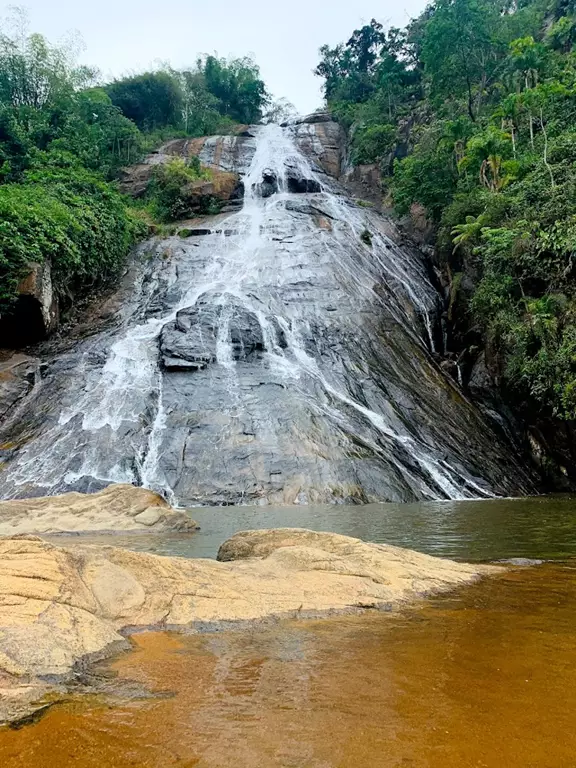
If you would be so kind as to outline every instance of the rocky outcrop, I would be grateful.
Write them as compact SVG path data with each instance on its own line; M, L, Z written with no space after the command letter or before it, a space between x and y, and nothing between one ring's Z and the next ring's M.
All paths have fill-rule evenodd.
M14 413L17 406L32 390L39 375L39 360L23 354L15 354L0 362L0 421Z
M189 203L190 213L203 210L204 201L208 198L216 198L224 202L232 200L241 199L243 195L239 174L215 168L210 168L210 178L194 181L187 185L185 193ZM119 187L122 192L135 198L143 197L146 193L153 175L154 169L158 163L146 163L123 169ZM164 154L163 159L167 163L172 157Z
M482 575L500 572L498 567L460 564L385 545L370 544L334 534L288 529L237 534L220 549L223 562L162 557L110 547L57 547L31 536L0 538L0 723L16 719L45 706L45 695L50 692L52 702L65 683L71 680L81 660L101 657L127 645L122 633L141 627L176 629L199 627L218 628L233 622L251 622L275 616L304 616L370 608L393 608L470 582Z
M145 195L156 166L165 164L177 157L188 159L198 156L203 167L212 171L210 182L198 182L197 186L199 190L205 185L202 194L215 196L223 201L239 199L243 196L239 174L247 170L246 161L251 155L249 148L253 141L253 137L248 130L239 135L202 137L193 139L176 139L168 142L147 157L144 162L123 169L120 178L120 191L137 199ZM208 190L206 184L210 184L212 189Z
M232 351L232 359L236 361L254 361L265 349L262 329L255 314L249 311L239 303L228 303L224 310L224 303L212 303L207 296L199 299L196 305L178 312L174 321L164 326L161 334L160 345L162 356L162 364L165 370L180 371L196 371L205 369L209 364L216 361L217 333L223 311L228 314L228 326Z
M21 281L17 289L18 297L15 305L9 315L0 318L0 347L21 347L45 338L57 327L59 320L59 301L53 287L51 266L49 260L41 263L29 263L29 274Z
M327 114L323 113L309 116L303 119L295 125L293 129L296 142L299 148L318 170L334 178L338 179L343 171L346 145L346 137L344 129Z
M110 486L96 494L69 493L58 496L0 502L0 535L66 533L116 531L195 531L198 525L184 512L175 510L160 496L154 492L143 488L120 484Z

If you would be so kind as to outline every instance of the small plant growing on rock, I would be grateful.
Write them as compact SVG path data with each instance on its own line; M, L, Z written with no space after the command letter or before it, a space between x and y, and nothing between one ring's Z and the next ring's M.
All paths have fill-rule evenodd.
M187 160L175 157L167 163L156 166L153 174L148 193L155 216L162 222L174 221L188 216L193 212L203 212L197 209L203 205L198 182L208 182L212 178L209 169L202 169L198 157L193 157Z
M361 235L360 236L361 241L370 248L372 245L372 236L368 229L364 229Z

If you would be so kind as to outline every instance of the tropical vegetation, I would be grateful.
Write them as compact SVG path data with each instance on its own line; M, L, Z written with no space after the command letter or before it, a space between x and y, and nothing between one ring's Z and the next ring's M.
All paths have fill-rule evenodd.
M472 364L480 348L488 350L505 390L519 402L565 420L576 418L576 3L572 0L435 0L404 29L385 29L375 21L355 31L346 43L322 49L317 74L323 77L327 104L350 131L352 160L356 163L380 163L384 183L399 214L421 207L436 230L437 255L452 286L452 305L463 304L459 329L453 330L452 345Z
M259 121L270 101L257 67L250 58L226 60L213 56L201 57L191 69L179 72L168 68L118 79L108 84L101 82L97 72L76 62L73 46L51 45L43 36L28 33L22 12L16 11L16 16L0 26L0 314L10 312L17 295L17 287L34 262L51 261L53 282L64 304L76 294L116 275L132 243L147 232L142 215L119 193L115 181L121 167L136 162L164 139L231 131L239 123ZM202 176L201 168L173 165L155 175L149 209L164 218L177 217L175 187Z

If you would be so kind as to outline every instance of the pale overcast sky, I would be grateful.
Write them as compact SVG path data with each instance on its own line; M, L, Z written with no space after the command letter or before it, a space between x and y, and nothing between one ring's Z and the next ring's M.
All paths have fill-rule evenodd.
M312 111L321 104L320 79L311 74L318 60L317 50L324 42L333 45L348 38L352 30L374 18L386 25L403 26L425 7L425 0L287 0L280 3L268 0L113 0L24 0L10 4L23 6L28 10L32 29L55 41L71 30L78 30L87 46L81 60L99 68L105 76L120 75L129 71L140 71L159 61L168 61L175 69L192 64L197 53L217 53L221 56L253 54L270 91L277 97L285 96L303 113Z

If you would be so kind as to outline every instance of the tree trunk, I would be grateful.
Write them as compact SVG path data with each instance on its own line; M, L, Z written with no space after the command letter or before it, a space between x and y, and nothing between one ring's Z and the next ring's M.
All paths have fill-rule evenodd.
M548 137L543 118L543 111L541 107L540 112L540 123L542 130L544 138L544 150L543 157L544 163L549 173L551 181L551 185L554 189L555 185L556 187L552 169L548 161Z

